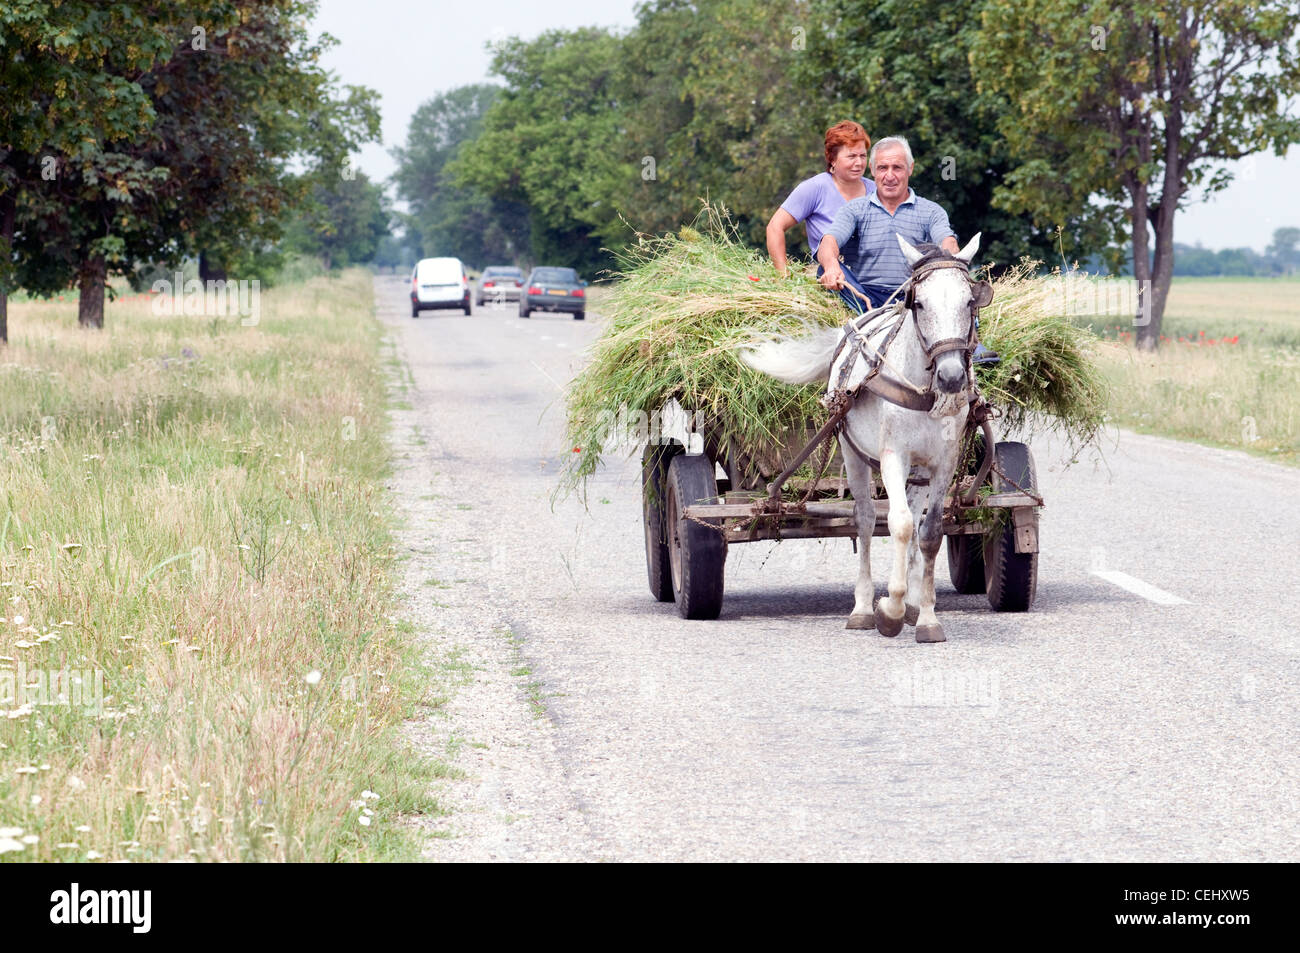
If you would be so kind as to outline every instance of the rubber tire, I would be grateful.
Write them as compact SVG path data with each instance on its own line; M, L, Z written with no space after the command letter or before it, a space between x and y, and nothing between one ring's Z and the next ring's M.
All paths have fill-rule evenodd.
M464 315L468 316L472 315L472 309L471 300L467 297L463 306Z
M530 313L530 309L525 305L521 299L519 310L519 318L529 318Z
M963 594L984 594L987 590L984 561L984 540L982 536L973 534L955 534L946 537L947 560L950 578L957 592ZM983 437L981 433L976 438L976 457L966 466L965 473L971 475L976 474L982 461Z
M671 572L666 519L667 470L674 457L685 452L683 445L676 439L660 444L648 444L642 454L642 484L643 516L648 581L651 594L658 602L672 602L675 598Z
M984 557L987 596L992 609L1001 612L1024 612L1031 607L1036 596L1038 553L1019 553L1015 552L1014 529L1008 515L1008 521L1001 529L985 538ZM1017 442L999 442L995 448L997 466L1021 487L1036 492L1036 478L1033 457L1027 445ZM1016 492L1017 488L1005 482L994 472L994 492Z
M420 313L420 309L417 305L413 304L412 307L412 318L418 318Z
M574 320L585 320L585 311L582 311L574 313Z
M720 532L692 520L678 519L673 527L672 514L696 502L716 499L717 491L713 461L705 454L680 454L671 459L667 476L667 499L669 542L674 592L679 613L683 618L696 620L715 619L720 615L723 598L726 545Z
M987 587L985 577L984 554L984 538L977 534L954 534L946 537L946 546L949 574L955 590L962 594L985 594Z

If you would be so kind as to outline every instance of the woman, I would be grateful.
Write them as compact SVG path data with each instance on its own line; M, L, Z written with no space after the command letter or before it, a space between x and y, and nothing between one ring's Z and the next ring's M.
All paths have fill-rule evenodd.
M836 212L849 201L869 195L876 189L874 183L863 176L868 164L869 137L862 126L846 119L828 129L825 136L825 157L828 171L801 182L774 214L767 225L766 234L769 254L778 272L783 275L787 273L787 262L785 232L799 222L804 222L809 249L814 258L822 236L831 223Z

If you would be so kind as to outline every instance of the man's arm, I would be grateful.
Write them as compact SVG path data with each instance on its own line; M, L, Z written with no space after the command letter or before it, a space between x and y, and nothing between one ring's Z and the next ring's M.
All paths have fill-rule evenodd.
M823 273L819 280L825 288L837 290L846 286L842 269L839 263L839 244L835 237L828 232L822 238L817 251L817 259L823 268Z
M951 227L947 213L938 203L931 203L931 215L927 227L930 241L938 244L942 249L950 254L956 254L960 249L954 232Z
M842 269L839 263L840 248L851 239L858 229L858 221L851 207L863 200L858 199L841 207L836 213L831 224L824 234L816 252L818 262L822 265L824 272L820 279L822 286L832 289L839 289L845 286L845 282Z
M778 273L784 276L787 272L787 253L785 235L786 231L797 224L797 219L783 208L778 208L767 224L766 229L766 241L769 254Z

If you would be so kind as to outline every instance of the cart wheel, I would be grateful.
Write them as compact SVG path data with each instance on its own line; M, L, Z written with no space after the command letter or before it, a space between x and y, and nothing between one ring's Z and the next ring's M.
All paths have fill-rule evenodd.
M963 594L982 594L986 592L984 560L984 540L982 536L969 534L955 534L946 537L947 558L950 578L956 591ZM985 451L983 434L977 433L974 438L972 458L963 462L962 474L969 476L978 473Z
M956 591L963 594L983 594L986 590L984 555L984 538L976 534L954 534L946 537L947 558L950 578Z
M990 606L997 611L1026 611L1031 607L1036 595L1038 553L1016 553L1014 541L1014 527L1008 518L1003 526L984 540L984 575ZM1025 444L1017 442L999 442L995 447L997 467L1024 489L1036 491L1035 469L1031 452ZM994 492L1015 492L1017 488L1005 482L995 471L993 477Z
M680 515L686 507L698 502L716 500L717 490L713 460L705 454L691 455L681 454L673 457L668 468L667 481L666 516L672 581L679 614L686 619L714 619L720 615L723 596L726 551L725 542L720 532Z
M665 514L668 466L674 457L684 452L682 444L674 439L663 443L647 445L642 457L643 495L643 516L646 552L646 561L650 592L658 602L672 602L674 598Z

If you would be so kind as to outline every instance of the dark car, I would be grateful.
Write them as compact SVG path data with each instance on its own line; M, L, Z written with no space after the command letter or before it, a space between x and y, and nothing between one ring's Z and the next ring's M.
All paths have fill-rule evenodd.
M480 274L477 303L480 307L487 301L519 300L525 276L521 269L513 266L489 266Z
M520 295L519 314L520 318L528 318L531 311L571 312L575 320L585 320L585 290L587 283L579 279L574 269L561 267L538 267L532 271Z

